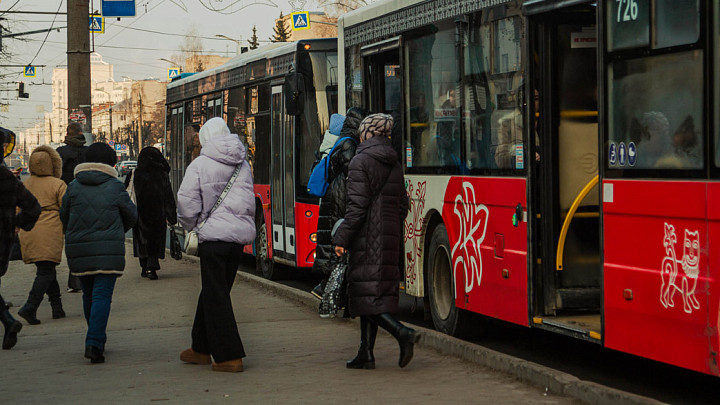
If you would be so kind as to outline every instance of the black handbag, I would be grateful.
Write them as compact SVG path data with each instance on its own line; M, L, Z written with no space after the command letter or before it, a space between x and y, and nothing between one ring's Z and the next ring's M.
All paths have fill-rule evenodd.
M182 247L179 241L177 234L172 227L169 228L170 234L170 249L171 257L176 260L182 259Z
M12 246L10 252L9 260L11 261L22 260L22 256L21 247L18 234L16 233L14 236L14 238Z

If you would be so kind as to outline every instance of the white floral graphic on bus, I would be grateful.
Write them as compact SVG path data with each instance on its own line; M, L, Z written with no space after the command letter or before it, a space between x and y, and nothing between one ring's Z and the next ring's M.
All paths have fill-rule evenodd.
M410 202L409 209L410 213L406 218L404 222L405 227L404 238L404 243L412 239L413 246L412 250L406 253L405 279L407 283L414 284L418 275L414 270L415 265L421 255L421 250L420 237L422 234L424 221L423 212L425 203L426 181L417 182L417 190L415 190L415 199L413 199L413 194L414 188L412 182L408 182L407 193Z
M700 239L698 230L692 232L686 229L684 233L683 256L681 260L676 259L675 246L677 239L674 226L665 222L665 231L664 244L666 255L662 262L661 275L662 283L660 295L660 302L665 308L674 307L674 294L680 291L683 301L683 308L686 313L692 313L693 308L699 310L700 304L695 295L695 291L699 274ZM678 272L678 265L682 266L683 274Z
M475 285L480 286L482 275L482 260L480 247L485 238L489 216L489 210L485 205L476 203L474 189L471 183L465 181L462 186L463 195L458 194L455 199L453 210L458 219L458 239L452 249L451 256L453 260L453 279L457 280L456 276L458 271L464 271L464 290L466 294L473 290ZM455 289L455 297L457 298L457 289Z

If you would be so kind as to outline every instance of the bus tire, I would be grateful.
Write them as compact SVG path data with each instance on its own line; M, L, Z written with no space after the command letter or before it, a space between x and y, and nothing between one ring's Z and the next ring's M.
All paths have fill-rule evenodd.
M440 223L433 231L428 250L428 261L427 284L430 310L431 316L435 329L440 332L453 336L462 337L464 329L467 325L466 312L455 306L454 284L451 260L451 253L446 227Z
M263 211L261 209L256 216L256 229L255 250L256 270L258 274L267 279L272 280L277 277L276 265L270 256L268 249L267 228L265 223Z

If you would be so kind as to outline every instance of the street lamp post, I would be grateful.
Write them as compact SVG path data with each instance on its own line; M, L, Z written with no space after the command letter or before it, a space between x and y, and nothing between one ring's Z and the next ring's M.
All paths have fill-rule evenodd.
M177 67L182 74L182 66L181 66L178 64L177 63L165 58L159 58L159 60L167 62Z
M240 37L241 39L240 40L236 40L234 39L221 34L215 34L216 37L231 41L236 43L237 46L236 53L238 56L242 51L242 36Z

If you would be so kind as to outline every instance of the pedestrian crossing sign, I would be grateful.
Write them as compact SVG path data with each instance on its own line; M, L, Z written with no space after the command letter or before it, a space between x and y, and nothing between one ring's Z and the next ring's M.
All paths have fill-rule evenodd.
M100 15L90 15L89 18L89 31L95 33L104 33L105 29L105 19Z
M301 30L310 29L309 12L307 11L297 12L291 13L292 25L292 30Z
M172 81L174 79L180 76L180 72L179 68L168 68L168 80Z
M34 66L27 65L29 66L25 66L24 69L23 76L26 77L36 77L36 70Z

